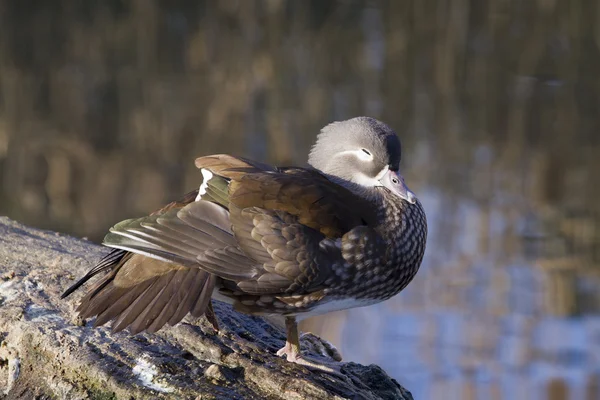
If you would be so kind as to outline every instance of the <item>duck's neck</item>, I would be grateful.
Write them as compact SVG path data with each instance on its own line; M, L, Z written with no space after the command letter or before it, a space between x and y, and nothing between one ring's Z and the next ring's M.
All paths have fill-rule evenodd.
M322 174L327 177L327 179L334 183L343 187L351 192L363 201L370 203L379 201L380 196L376 188L366 187L357 183L341 178L341 177L318 170Z
M374 206L374 211L368 219L369 222L389 245L396 243L399 241L416 240L420 241L417 247L416 251L423 255L427 231L427 225L424 211L419 201L414 204L409 203L382 187L374 187L368 188L333 175L320 171L323 174L331 181L342 186L360 198L363 206L369 207Z

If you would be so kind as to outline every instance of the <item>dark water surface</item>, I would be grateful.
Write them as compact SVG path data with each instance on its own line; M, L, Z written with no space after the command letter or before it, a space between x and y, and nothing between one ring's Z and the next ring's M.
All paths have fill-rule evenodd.
M331 1L32 1L0 1L0 212L27 223L100 240L107 229L121 219L143 215L197 186L201 178L192 161L197 155L228 152L281 164L302 164L320 127L331 121L367 114L384 120L400 134L404 148L403 169L407 182L426 207L430 228L427 252L420 273L403 293L386 303L307 321L305 327L327 337L339 346L346 360L380 364L419 399L600 399L600 93L600 5L586 0Z

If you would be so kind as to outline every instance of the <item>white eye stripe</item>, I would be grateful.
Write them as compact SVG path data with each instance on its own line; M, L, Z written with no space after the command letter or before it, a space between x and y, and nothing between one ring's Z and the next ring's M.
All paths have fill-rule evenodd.
M373 159L373 155L365 149L359 149L357 150L349 150L338 153L339 154L353 154L359 159L363 161L372 161Z

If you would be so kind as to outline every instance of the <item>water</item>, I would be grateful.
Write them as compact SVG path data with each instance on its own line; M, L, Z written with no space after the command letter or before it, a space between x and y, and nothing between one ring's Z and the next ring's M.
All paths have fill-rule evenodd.
M422 199L429 221L428 247L421 271L405 291L386 303L307 321L304 328L324 335L338 345L346 360L380 364L419 399L600 399L600 204L600 156L599 4L586 1L354 1L310 2L274 1L169 2L116 1L92 2L0 1L0 212L30 224L100 240L110 226L121 219L143 215L198 185L200 177L192 162L197 155L227 152L280 164L302 164L318 130L329 121L367 114L384 120L400 134L404 151L402 169L409 187Z

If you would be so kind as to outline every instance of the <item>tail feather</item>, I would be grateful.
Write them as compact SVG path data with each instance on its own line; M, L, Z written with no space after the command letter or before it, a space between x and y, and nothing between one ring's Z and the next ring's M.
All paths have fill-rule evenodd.
M208 278L202 289L201 293L196 302L194 306L190 312L192 316L197 317L204 315L209 304L211 300L216 281L216 276L211 274L207 274Z
M82 300L82 304L90 304L81 313L83 318L88 318L97 315L94 326L100 326L116 318L127 310L130 304L137 298L146 291L146 289L153 283L150 281L145 281L131 288L118 288L112 282L108 282L108 287L96 296L91 298L88 303Z
M90 279L100 273L111 269L123 259L127 252L119 249L112 249L110 253L103 257L100 261L94 268L89 271L80 279L76 283L71 286L61 295L61 300L67 297L88 281Z
M168 321L169 325L173 326L184 318L187 313L191 310L198 299L201 295L202 290L197 290L190 289L185 292L184 297L174 313ZM202 287L208 289L212 295L212 289L205 286L208 282L210 285L210 281L207 278L207 273L198 269L193 279L191 288L198 288Z
M196 258L198 251L229 245L235 242L231 231L225 206L227 199L227 180L220 177L209 185L222 205L202 201L194 202L199 191L189 192L181 201L171 203L146 218L127 220L115 225L105 239L105 245L114 249L83 277L63 293L62 298L67 297L93 277L102 272L109 272L94 284L80 302L77 310L84 319L96 316L95 327L113 321L113 332L129 328L133 334L143 331L156 332L166 324L175 325L189 313L197 317L203 315L210 307L210 299L215 286L216 277L201 269Z
M146 330L149 332L153 333L157 331L166 324L176 312L178 307L185 297L185 293L188 291L195 279L195 275L203 272L196 269L191 269L191 268L184 271L176 277L182 282L173 282L172 287L177 286L178 290L174 290L169 297L167 304L163 308L160 313L148 326ZM203 289L206 289L206 285Z
M158 281L154 284L159 286L159 292L150 298L148 303L144 305L141 305L142 309L138 314L134 321L129 326L129 330L134 334L142 331L152 324L157 317L168 302L177 283L176 277L177 275L176 271L173 271L170 276Z
M215 285L215 277L198 268L191 268L149 259L129 253L119 264L112 266L113 270L94 285L80 303L78 310L83 319L96 316L95 326L99 326L113 320L113 331L117 332L127 328L134 334L143 331L156 332L166 324L175 325L189 313L198 317L205 313Z
M133 323L153 300L158 297L161 292L166 286L172 277L171 273L167 274L153 279L149 286L133 301L128 306L115 320L112 327L113 332L118 332L126 328ZM139 333L132 330L132 333Z

